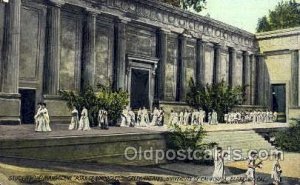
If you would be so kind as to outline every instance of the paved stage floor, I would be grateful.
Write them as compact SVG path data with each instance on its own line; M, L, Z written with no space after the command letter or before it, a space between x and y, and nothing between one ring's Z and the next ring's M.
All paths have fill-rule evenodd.
M88 131L68 130L68 124L55 124L51 125L52 132L34 132L34 125L30 124L24 124L22 125L0 125L0 140L15 139L42 139L46 138L77 137L90 137L102 135L116 135L131 134L154 133L159 133L168 131L168 128L164 126L140 127L111 127L107 130L102 130L98 127L94 127ZM208 125L204 125L204 129L207 131L214 131L237 130L247 130L265 128L281 128L288 127L288 123L261 123L255 124L249 123L247 124L228 124Z

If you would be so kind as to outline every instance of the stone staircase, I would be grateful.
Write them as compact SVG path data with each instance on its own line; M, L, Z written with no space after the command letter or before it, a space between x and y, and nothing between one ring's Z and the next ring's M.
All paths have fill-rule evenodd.
M249 155L249 151L254 150L261 152L262 156L263 154L262 150L266 151L270 154L275 148L258 133L257 133L253 130L235 130L231 131L220 131L208 132L206 138L205 136L204 142L215 142L219 144L217 145L223 148L223 150L228 150L227 152L230 154L228 158L231 158L228 160L245 160ZM236 154L237 154L237 152L242 155L240 155L233 155L234 150Z

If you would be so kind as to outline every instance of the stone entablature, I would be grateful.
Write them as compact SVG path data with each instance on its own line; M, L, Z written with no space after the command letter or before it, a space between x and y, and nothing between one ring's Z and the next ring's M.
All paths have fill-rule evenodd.
M240 50L251 51L255 52L257 49L255 42L255 35L246 31L240 29L213 19L186 11L170 5L152 0L145 0L141 1L133 0L66 0L55 0L60 3L63 1L64 3L78 6L94 12L106 14L118 17L127 21L133 21L143 23L175 32L188 34L192 36L209 42L218 43L231 47L234 47Z

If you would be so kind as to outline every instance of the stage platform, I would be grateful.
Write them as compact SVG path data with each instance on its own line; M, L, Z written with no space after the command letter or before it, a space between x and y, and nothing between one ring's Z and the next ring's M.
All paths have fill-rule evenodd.
M125 151L127 147L134 147L137 149L141 148L141 151L138 151L138 155L144 154L145 150L167 150L165 135L169 128L164 127L145 127L141 128L127 127L110 127L109 130L102 130L98 128L93 128L87 131L68 130L68 125L62 124L55 124L50 126L52 127L53 132L34 132L34 125L0 125L0 157L7 157L33 159L52 161L61 161L65 162L82 161L97 163L135 165L142 166L155 164L155 156L152 160L127 160L125 157ZM208 133L208 139L211 141L218 140L222 144L221 142L233 143L238 147L243 147L248 141L244 141L246 135L251 142L255 136L255 143L261 143L262 137L257 136L257 129L261 132L277 129L284 129L289 125L285 123L269 123L253 124L230 124L208 125L203 126ZM129 156L135 155L132 150ZM162 160L158 163L165 163L166 161ZM235 141L243 139L239 143ZM228 140L234 138L234 140Z

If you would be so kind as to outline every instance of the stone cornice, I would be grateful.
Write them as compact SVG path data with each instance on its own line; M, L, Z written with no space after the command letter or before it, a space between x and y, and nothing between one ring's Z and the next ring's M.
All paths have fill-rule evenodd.
M296 35L300 35L300 27L296 27L294 28L284 29L272 31L259 33L256 34L256 38L259 40L263 40L272 38L281 37Z
M255 40L255 35L251 33L204 16L192 13L170 5L152 0L78 0L65 0L66 3L84 7L89 6L93 8L99 8L103 13L119 17L127 17L135 21L142 22L159 27L165 28L177 33L182 33L188 30L189 34L194 37L199 38L203 36L209 37L214 42L218 42L223 41L237 45L241 47L251 48L255 48L254 38Z

